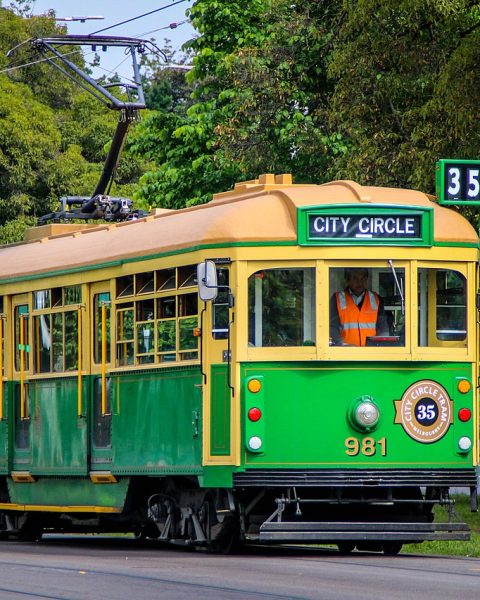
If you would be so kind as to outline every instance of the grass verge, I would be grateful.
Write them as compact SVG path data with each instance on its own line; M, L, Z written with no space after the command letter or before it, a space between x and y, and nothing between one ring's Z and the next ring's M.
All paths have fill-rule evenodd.
M402 551L403 553L430 554L473 557L480 557L480 512L472 513L470 509L470 497L466 495L458 495L453 497L455 504L454 508L459 520L464 521L469 527L471 531L471 537L470 541L438 541L424 542L420 544L404 544ZM435 520L444 521L449 518L441 507L435 507Z

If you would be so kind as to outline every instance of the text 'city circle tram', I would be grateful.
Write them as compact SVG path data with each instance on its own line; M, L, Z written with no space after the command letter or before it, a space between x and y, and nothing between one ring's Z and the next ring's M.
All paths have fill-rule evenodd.
M267 543L337 544L341 550L363 549L397 553L404 543L431 540L467 540L468 527L455 519L450 489L469 488L472 510L477 510L478 418L478 234L465 218L441 203L478 200L478 162L439 162L439 202L419 191L362 186L350 180L319 185L293 184L291 176L267 174L215 196L210 203L181 210L164 210L127 222L48 223L27 232L26 242L0 248L0 371L0 522L5 537L37 538L44 532L128 532L162 541L226 550L241 542ZM443 509L434 519L435 504Z

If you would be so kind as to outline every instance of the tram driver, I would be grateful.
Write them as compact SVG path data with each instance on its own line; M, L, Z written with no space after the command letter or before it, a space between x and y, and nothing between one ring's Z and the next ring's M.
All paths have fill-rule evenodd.
M367 338L374 336L390 336L390 331L388 317L385 310L383 301L377 293L368 289L368 283L369 273L367 268L360 267L356 268L348 268L344 270L345 288L341 291L334 293L330 301L330 337L332 345L342 345L363 346L367 345Z

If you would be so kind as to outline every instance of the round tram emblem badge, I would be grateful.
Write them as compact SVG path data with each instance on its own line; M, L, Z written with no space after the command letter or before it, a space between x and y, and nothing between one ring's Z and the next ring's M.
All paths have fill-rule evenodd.
M424 443L432 443L437 441L445 435L453 419L452 401L443 387L434 381L428 380L422 380L412 385L406 390L401 399L395 401L395 423L401 424L408 435L415 440Z

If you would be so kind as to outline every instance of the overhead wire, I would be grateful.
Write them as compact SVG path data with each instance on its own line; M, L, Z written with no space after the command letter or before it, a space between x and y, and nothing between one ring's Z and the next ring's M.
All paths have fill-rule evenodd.
M125 24L164 10L182 3L187 0L178 0L162 7L153 10L115 24L110 26L90 33L89 35L95 35Z
M87 35L95 35L125 24L145 17L156 13L185 2L187 0L176 0L176 1L158 8L117 23L105 28L92 32ZM13 71L22 68L48 61L50 59L44 58L18 65L14 65L1 70L0 69L0 74ZM172 23L166 26L147 32L138 35L139 38L163 30L176 28L186 23L188 21L186 20L176 23ZM108 70L98 66L103 72L114 75L117 71ZM81 53L81 51L75 50L64 54L65 57L71 54ZM126 61L124 60L117 65L116 69ZM27 42L22 42L15 47L14 49L23 44ZM84 53L84 57L92 53Z

